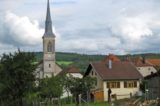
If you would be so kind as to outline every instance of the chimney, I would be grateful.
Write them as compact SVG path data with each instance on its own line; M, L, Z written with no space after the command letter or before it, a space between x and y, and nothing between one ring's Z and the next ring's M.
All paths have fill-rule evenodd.
M109 65L108 63L109 69L112 69L112 60L109 59Z
M142 59L142 63L145 64L146 62L145 56L143 56Z

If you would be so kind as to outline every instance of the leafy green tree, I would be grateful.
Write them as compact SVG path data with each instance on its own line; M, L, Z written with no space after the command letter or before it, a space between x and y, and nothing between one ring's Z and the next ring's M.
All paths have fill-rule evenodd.
M77 98L79 94L83 94L87 95L87 100L89 100L89 96L90 90L94 87L96 79L95 81L95 78L89 77L90 76L86 77L81 79L82 78L78 78L70 77L69 82L70 82L70 86L69 87L70 91L75 98L76 96L76 104L78 104Z
M148 88L148 84L147 80L143 80L140 84L140 89L144 94L147 88Z
M69 95L70 97L69 93L70 95L70 89L72 85L72 81L73 77L71 76L68 77L66 74L60 77L64 78L63 79L63 88L65 92L67 92L68 99L68 103L69 101L72 102L72 99L71 101Z
M71 76L69 80L70 86L69 88L72 94L81 94L87 91L90 92L90 90L94 87L96 79L95 81L95 78L89 77L90 76L80 79L82 78L73 78L75 77L71 78Z
M35 62L35 57L33 53L29 53L21 52L19 49L19 51L12 54L3 54L0 61L0 100L3 101L3 104L9 106L22 106L23 104L23 97L25 97L27 93L31 90L34 85L35 78L34 74L35 68L36 70L36 65L33 64L34 60Z
M41 80L39 85L41 94L41 98L42 97L50 100L51 103L51 99L54 98L60 98L60 97L63 93L63 82L61 77L57 76L54 77L54 76L50 78L46 78Z

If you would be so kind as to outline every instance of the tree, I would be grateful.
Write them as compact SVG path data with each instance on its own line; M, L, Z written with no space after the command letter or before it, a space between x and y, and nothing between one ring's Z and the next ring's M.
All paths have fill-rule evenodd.
M78 99L77 98L79 94L83 94L87 95L87 102L89 100L89 96L90 90L94 87L96 79L95 81L95 78L89 77L90 76L80 79L82 78L73 78L75 77L70 78L70 82L69 80L70 84L70 88L69 86L70 91L72 94L72 95L76 97L76 104L78 104Z
M34 72L37 66L32 63L35 61L35 57L33 53L29 53L21 52L19 49L19 51L12 54L3 54L0 61L0 97L1 101L8 106L21 106L23 105L22 100L23 102L23 97L25 97L28 91L29 92L31 90L35 83L34 84L35 79Z
M63 86L65 92L67 92L68 99L68 103L69 101L72 102L72 98L68 97L70 96L69 93L70 95L70 91L72 84L73 76L71 74L69 77L65 74L66 75L62 75L63 80L63 84L64 88Z
M144 93L145 93L147 88L148 88L148 81L146 80L142 80L142 82L140 84L140 90Z
M59 99L63 92L63 83L61 82L63 82L61 77L57 76L54 77L53 75L51 78L46 78L41 80L39 85L41 94L41 96L50 100L50 104L51 103L51 99L54 98L58 98Z

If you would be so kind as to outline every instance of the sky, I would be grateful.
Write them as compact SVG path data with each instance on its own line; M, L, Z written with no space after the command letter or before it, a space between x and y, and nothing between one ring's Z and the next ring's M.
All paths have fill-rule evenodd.
M56 36L56 51L61 52L69 52L89 54L106 54L110 53L122 55L123 54L148 53L160 53L160 0L50 0L51 16L52 17L53 29ZM42 37L44 33L44 28L46 13L47 0L0 0L0 54L4 53L13 52L19 48L25 51L42 51Z

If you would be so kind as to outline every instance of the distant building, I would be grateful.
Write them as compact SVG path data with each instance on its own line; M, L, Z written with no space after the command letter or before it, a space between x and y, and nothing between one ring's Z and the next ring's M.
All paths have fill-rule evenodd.
M113 54L110 54L106 56L102 61L106 61L111 60L114 62L118 62L121 61L117 56Z
M158 72L160 69L160 59L147 59L147 62L154 66L157 70Z
M140 72L143 77L145 77L151 74L152 73L156 73L157 71L152 64L147 61L143 56L143 58L141 57L137 57L135 58L129 59L129 62L133 63L136 67L139 72Z
M70 67L69 67L60 72L59 75L65 75L69 77L71 76L75 78L82 78L83 76L78 68L77 68L73 66L72 66Z
M105 61L95 62L91 62L88 67L85 73L84 77L90 75L88 76L95 77L97 80L97 82L94 89L91 91L94 92L94 93L96 101L107 101L108 99L108 92L109 88L111 89L112 93L112 95L116 95L116 98L119 99L128 98L132 95L134 95L139 91L140 79L142 79L142 75L138 72L136 68L132 63L128 62L117 61L113 61L108 57L110 57L109 55Z
M37 74L36 75L37 78L43 78L48 77L55 76L60 72L63 70L56 64L55 51L55 35L52 30L52 22L51 18L50 9L49 0L48 1L47 8L47 12L45 24L45 32L42 38L43 38L43 59L39 64L36 70Z
M158 98L160 98L160 72L156 72L158 73L153 73L145 77L145 78L147 81L148 94L146 95L147 97L147 99L154 100Z

